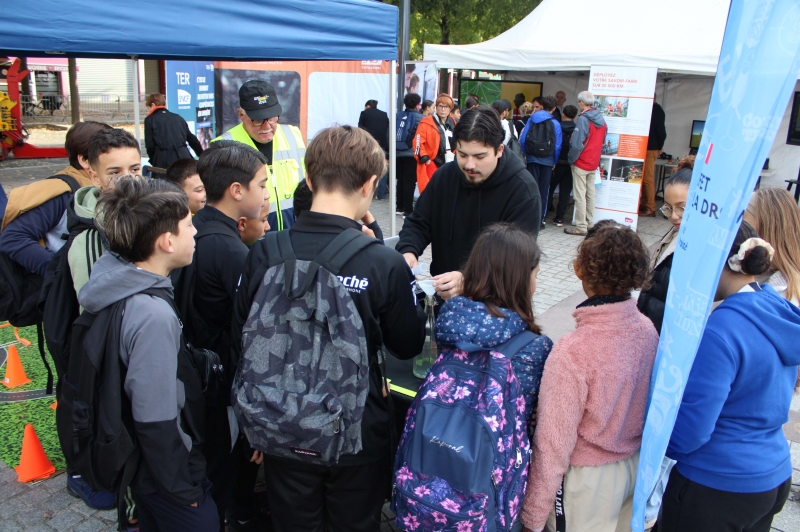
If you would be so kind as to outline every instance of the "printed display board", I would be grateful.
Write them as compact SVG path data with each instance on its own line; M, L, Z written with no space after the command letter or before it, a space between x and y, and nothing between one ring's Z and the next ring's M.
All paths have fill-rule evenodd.
M646 156L649 130L657 72L656 68L646 68L596 65L591 68L589 89L595 96L595 107L602 112L608 128L599 169L601 184L596 187L594 220L611 219L636 229L638 221L638 210L644 163Z
M219 134L237 125L239 121L237 110L239 106L238 90L243 83L252 79L267 81L274 87L283 112L279 122L299 127L305 139L311 139L320 130L334 124L355 126L367 100L377 100L379 109L389 112L389 82L390 62L379 60L359 61L292 61L216 62L217 90L219 94L217 115L220 125Z
M439 92L439 75L435 62L405 62L405 69L403 97L410 93L414 93L419 94L423 101L426 100L435 101Z
M208 147L208 143L216 137L215 98L215 68L213 62L191 61L165 61L167 109L183 117L186 121L191 132L197 136L204 149Z
M542 95L543 85L541 82L511 82L505 81L475 80L462 78L460 82L460 96L459 105L463 106L466 99L469 95L475 95L479 100L482 105L491 105L492 102L499 99L506 99L513 104L515 95L522 93L525 97L525 101L530 102L535 98Z

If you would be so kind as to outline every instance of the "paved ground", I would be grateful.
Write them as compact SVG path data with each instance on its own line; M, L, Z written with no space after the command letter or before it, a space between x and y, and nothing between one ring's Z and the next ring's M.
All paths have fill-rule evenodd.
M18 483L13 470L0 463L0 532L21 530L40 531L90 531L115 530L115 511L96 512L89 509L79 500L68 495L64 488L66 479L62 475L31 485ZM534 305L539 320L548 335L555 340L573 328L571 310L585 298L570 266L581 238L567 235L551 224L552 212L547 227L540 234L539 243L544 253ZM796 433L798 442L791 442L791 450L795 469L794 480L795 486L791 499L773 524L773 529L785 532L800 532L800 463L800 394L796 394L793 403L793 420L787 428L787 438ZM66 165L66 160L35 161L8 160L0 163L0 181L6 190L52 174ZM648 246L653 245L669 228L669 223L660 215L656 218L641 219L638 232ZM372 209L386 236L390 236L389 220L393 213L388 200L374 201ZM388 522L391 518L390 512L384 508L385 520L380 531L394 530ZM48 132L37 138L47 139L61 135L57 132ZM422 257L420 261L430 263L430 249ZM399 215L396 219L398 230L402 227L403 220ZM572 216L568 211L567 220ZM57 143L57 139L48 143Z

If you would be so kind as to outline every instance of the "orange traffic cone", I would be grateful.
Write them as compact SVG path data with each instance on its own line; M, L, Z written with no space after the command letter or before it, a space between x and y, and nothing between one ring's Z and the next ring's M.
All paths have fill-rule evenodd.
M31 424L27 424L24 429L24 433L22 449L19 466L15 468L20 482L28 482L46 478L50 476L55 472L55 468L48 458L42 447L35 431Z
M27 377L19 356L16 345L8 346L8 355L6 363L5 377L2 382L7 388L14 388L32 381Z
M54 411L57 410L57 400L48 407Z

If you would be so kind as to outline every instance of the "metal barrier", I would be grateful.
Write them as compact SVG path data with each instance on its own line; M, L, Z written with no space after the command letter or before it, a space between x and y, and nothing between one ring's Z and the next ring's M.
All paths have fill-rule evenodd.
M132 94L113 94L81 93L80 98L82 120L95 120L110 123L117 123L134 122L134 103ZM29 96L21 95L22 117L23 124L28 125L51 123L71 124L70 100L69 94L61 95ZM139 95L139 114L142 120L147 114L147 109L144 104L146 95Z

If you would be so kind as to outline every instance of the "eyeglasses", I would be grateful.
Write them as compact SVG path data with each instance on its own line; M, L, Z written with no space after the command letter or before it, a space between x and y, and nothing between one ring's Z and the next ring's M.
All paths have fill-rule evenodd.
M263 126L264 122L268 122L272 127L278 123L279 117L274 117L264 120L253 120L251 119L252 124L258 127Z
M450 106L441 104L436 106L437 109L445 109L449 110L450 108Z
M673 212L679 216L682 217L686 209L682 207L677 207L673 209L665 204L659 209L665 216L670 217Z

